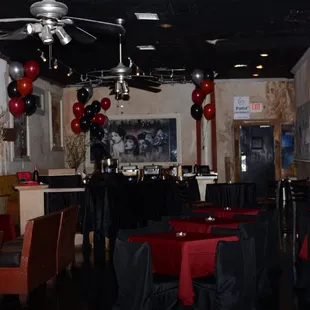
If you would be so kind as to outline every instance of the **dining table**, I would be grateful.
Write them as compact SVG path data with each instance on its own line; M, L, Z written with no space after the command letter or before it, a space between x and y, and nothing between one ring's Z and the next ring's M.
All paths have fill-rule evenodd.
M224 207L226 208L220 207L208 207L206 208L201 208L193 210L192 211L192 212L197 213L211 213L215 216L213 217L222 218L226 218L231 219L236 215L258 215L258 213L262 210L258 208L234 208Z
M240 220L229 219L225 218L205 217L206 218L200 218L178 219L169 220L169 223L175 231L180 232L187 232L206 233L210 233L212 227L237 229L240 222ZM241 221L244 222L246 221Z
M152 265L153 273L172 276L177 276L179 279L178 296L181 302L185 306L191 306L194 302L194 293L192 279L195 278L214 275L216 258L216 249L219 241L237 241L238 237L230 235L217 235L204 233L186 232L164 232L158 233L130 236L128 242L146 242L150 245L152 254Z

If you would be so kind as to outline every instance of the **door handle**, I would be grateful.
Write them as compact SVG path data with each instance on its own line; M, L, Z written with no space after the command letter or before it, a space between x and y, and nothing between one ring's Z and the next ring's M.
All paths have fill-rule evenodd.
M241 172L247 172L247 168L246 157L247 157L243 152L241 155Z

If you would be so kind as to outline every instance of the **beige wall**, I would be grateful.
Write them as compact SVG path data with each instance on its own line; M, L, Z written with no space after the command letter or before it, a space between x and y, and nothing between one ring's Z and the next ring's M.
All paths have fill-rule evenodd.
M259 119L263 120L270 119L278 119L285 123L293 123L295 118L294 87L293 81L289 80L283 80L279 81L273 80L266 81L256 80L234 80L222 81L218 80L215 89L216 113L217 135L217 163L220 183L225 181L225 157L229 157L230 167L230 175L234 176L234 147L233 143L234 139L233 134L233 104L235 96L250 96L250 103L263 103L263 111L259 113L251 113L250 119Z
M156 115L161 115L177 113L180 115L181 121L181 132L182 160L184 164L193 164L196 159L196 131L195 122L190 113L190 108L192 104L191 99L191 94L194 87L192 84L178 84L174 85L161 85L162 92L156 94L131 88L130 91L130 101L116 101L113 96L109 96L110 89L106 88L98 88L94 89L94 93L92 99L89 101L100 100L104 97L109 97L111 100L111 107L107 112L107 116L128 115L145 115L149 114ZM72 88L66 88L64 91L64 122L66 132L71 132L70 126L71 122L74 117L72 110L73 104L77 101L76 96L76 89ZM119 106L123 104L123 109Z

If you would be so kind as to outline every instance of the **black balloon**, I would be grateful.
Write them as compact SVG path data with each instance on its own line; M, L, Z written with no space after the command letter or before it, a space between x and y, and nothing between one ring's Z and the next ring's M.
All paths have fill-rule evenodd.
M87 132L90 128L91 123L90 119L84 116L80 119L80 127L83 132Z
M13 81L10 83L9 84L7 88L8 95L10 98L14 98L22 96L21 95L17 89L17 81Z
M31 95L28 95L23 98L24 104L24 111L25 115L30 116L36 112L37 106L37 101L35 96Z
M82 88L77 91L77 98L79 102L83 104L87 103L88 99L89 99L89 95L88 91L84 88Z
M203 110L201 105L197 104L193 104L191 107L191 116L196 120L201 120L203 114Z
M99 125L95 123L91 123L90 128L90 129L92 136L97 137L98 132L100 131L100 127Z
M103 128L99 126L99 129L96 134L96 138L101 141L104 137L105 133Z
M212 70L208 70L208 71L204 73L204 79L213 80L214 80L214 71Z
M93 106L91 105L87 105L84 109L84 116L91 120L95 115L96 114Z
M96 101L93 101L91 106L92 106L95 113L95 114L99 113L101 109L101 105L99 101L95 100Z

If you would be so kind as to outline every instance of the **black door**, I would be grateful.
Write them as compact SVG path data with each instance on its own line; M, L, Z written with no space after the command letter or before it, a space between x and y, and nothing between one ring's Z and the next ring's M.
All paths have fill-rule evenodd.
M240 146L241 166L240 168L241 182L252 182L256 183L256 187L257 197L264 197L266 194L269 181L274 181L275 177L274 152L274 126L240 126Z

